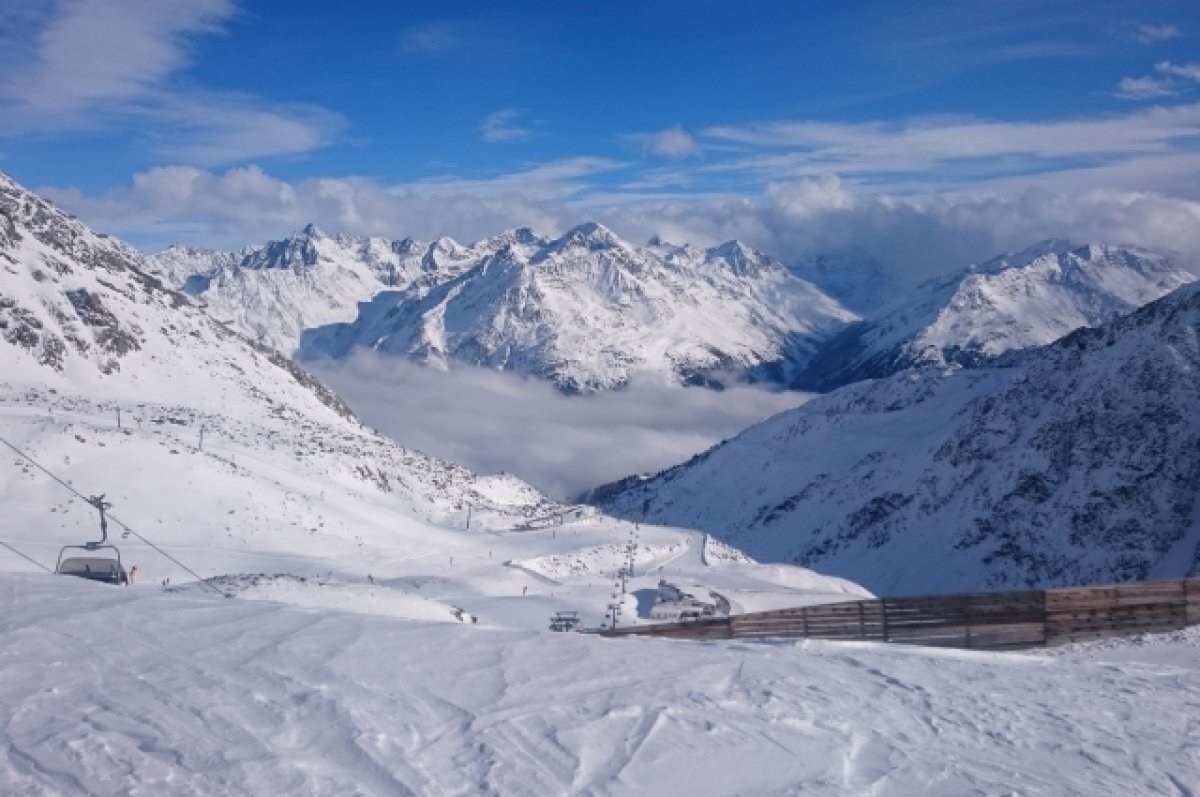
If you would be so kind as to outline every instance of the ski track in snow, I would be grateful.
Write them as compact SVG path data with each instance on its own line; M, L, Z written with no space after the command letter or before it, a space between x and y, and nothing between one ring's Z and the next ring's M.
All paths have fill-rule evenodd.
M161 592L144 586L121 590L27 575L0 575L0 726L7 744L0 750L0 794L648 794L1181 794L1200 777L1200 632L1173 635L1177 663L1155 665L1152 639L1132 661L1106 661L1104 647L1077 646L1056 656L945 651L849 643L745 644L623 639L425 623L368 615L318 611L269 602Z

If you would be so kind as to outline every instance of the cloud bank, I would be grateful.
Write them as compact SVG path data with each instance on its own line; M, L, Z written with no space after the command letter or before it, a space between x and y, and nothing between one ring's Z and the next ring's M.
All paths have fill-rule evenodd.
M208 165L228 164L266 157L304 153L328 145L346 124L338 113L308 104L272 102L253 95L199 90L179 78L192 61L192 49L200 37L224 34L238 13L234 0L63 0L55 5L30 3L28 13L0 16L0 135L17 136L39 133L128 127L145 140L146 149L169 161Z
M636 243L656 235L667 241L713 245L736 237L788 263L814 255L854 251L877 260L905 282L943 273L1052 236L1085 242L1127 243L1178 253L1181 266L1200 272L1200 201L1154 192L1097 187L1124 178L1120 164L1060 176L1059 189L1002 187L986 193L946 193L903 196L875 192L832 175L769 183L755 195L609 194L590 187L595 178L624 169L621 163L599 159L575 159L546 164L489 181L431 181L390 187L359 178L283 181L254 166L217 173L191 167L162 167L137 175L132 184L92 197L73 190L42 188L38 190L99 229L127 237L150 250L178 241L228 249L284 236L310 222L333 232L433 239L447 234L465 243L525 225L543 234L557 234L589 219L603 223ZM1161 171L1163 178L1200 173L1199 154L1168 156L1132 167L1143 180Z
M565 396L543 381L490 370L464 367L443 371L363 350L344 361L322 360L304 365L336 390L367 424L407 446L471 467L481 473L513 472L558 499L570 499L586 489L635 473L654 472L682 461L760 420L803 403L805 396L742 386L721 392L672 386L650 378L635 380L627 390L586 396Z

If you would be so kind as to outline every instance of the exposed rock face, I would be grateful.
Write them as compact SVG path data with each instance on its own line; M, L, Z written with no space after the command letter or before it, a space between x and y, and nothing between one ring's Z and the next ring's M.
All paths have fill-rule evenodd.
M994 367L975 370L926 369L844 388L771 419L687 463L648 479L629 479L596 492L592 498L608 511L649 521L702 528L762 560L793 561L860 582L879 594L1086 583L1195 574L1200 565L1200 286L1188 285L1134 313L1094 329L1082 329L1049 346L1007 355Z
M257 355L244 339L210 319L183 294L165 286L150 263L136 250L122 242L94 232L0 174L0 334L11 347L5 348L6 381L36 384L57 378L73 388L125 391L135 394L151 392L195 401L220 382L235 384L240 391L279 393L278 375L294 386L279 397L300 415L320 407L347 418L352 416L342 401L283 358L264 349ZM272 365L280 371L257 375L260 380L276 384L270 392L253 383L254 362L264 356L280 360Z

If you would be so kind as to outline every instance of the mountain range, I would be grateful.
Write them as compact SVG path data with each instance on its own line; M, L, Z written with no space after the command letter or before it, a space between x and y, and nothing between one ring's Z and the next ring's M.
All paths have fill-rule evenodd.
M1080 246L1064 240L1047 240L1025 249L923 283L914 290L828 339L792 384L793 388L823 392L864 379L882 377L916 366L979 366L1009 351L1045 345L1078 328L1095 326L1130 312L1195 278L1162 255L1139 248L1092 244Z
M325 236L311 227L288 239L235 253L220 254L175 247L153 257L163 275L203 300L218 317L300 359L344 356L363 347L439 366L462 362L539 376L572 393L621 387L637 372L656 372L682 383L717 384L729 379L786 382L805 364L820 342L858 317L780 264L738 241L707 249L656 242L643 248L627 243L599 224L584 224L554 239L519 228L465 247L445 238L433 243Z
M654 240L639 248L597 224L584 224L552 239L519 228L465 247L446 237L431 243L375 237L327 236L311 225L288 238L230 253L175 246L149 258L164 279L204 303L211 314L251 337L299 359L343 358L362 347L436 366L478 365L547 379L569 393L617 388L641 371L657 373L679 383L718 386L734 381L768 382L817 393L917 366L979 366L1007 351L1047 344L1078 328L1093 326L1127 313L1194 278L1163 255L1138 248L1051 239L900 291L900 280L874 261L854 256L812 258L788 267L737 241L706 249Z
M795 562L857 581L882 594L1088 583L1181 576L1200 569L1200 285L1190 284L1136 311L1095 328L1080 329L1047 346L1014 352L989 366L972 369L918 369L847 386L773 418L683 464L649 478L633 477L594 491L589 498L606 511L630 518L703 529L761 559Z

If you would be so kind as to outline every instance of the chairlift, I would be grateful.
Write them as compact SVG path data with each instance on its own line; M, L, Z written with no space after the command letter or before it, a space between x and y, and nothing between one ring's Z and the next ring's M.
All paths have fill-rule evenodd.
M123 565L119 549L115 546L107 542L107 523L105 513L113 504L104 500L105 495L89 497L88 502L100 512L101 540L65 546L60 551L55 572L116 585L128 585L128 575ZM85 555L67 555L72 551L83 551Z
M577 611L560 611L550 618L550 631L564 632L577 631L582 629L582 621Z

